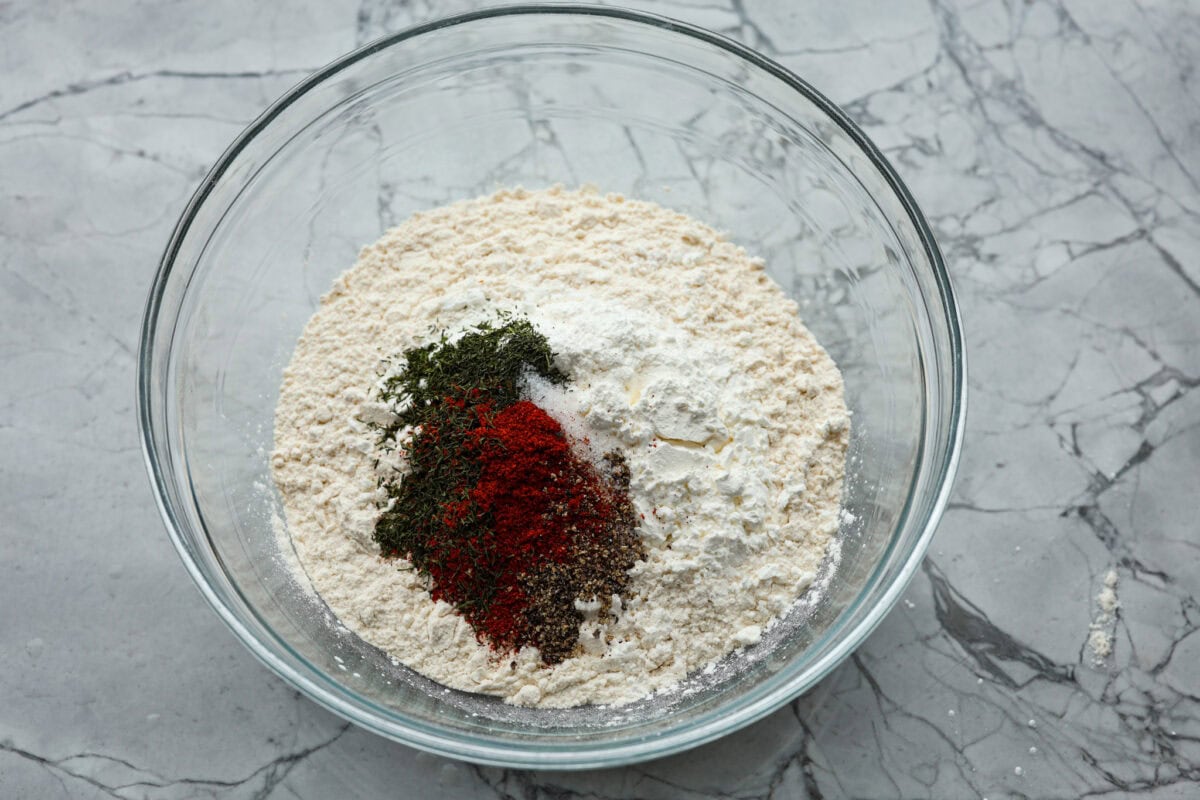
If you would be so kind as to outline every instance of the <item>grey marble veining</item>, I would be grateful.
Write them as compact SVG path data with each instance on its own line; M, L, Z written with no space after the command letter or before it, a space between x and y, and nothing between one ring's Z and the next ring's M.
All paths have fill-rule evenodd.
M534 773L474 767L417 753L349 726L298 695L253 660L201 601L163 533L142 468L133 415L134 350L143 297L171 226L206 169L248 120L304 74L360 43L419 21L477 6L474 2L112 2L0 2L0 617L0 797L175 798L477 797L481 798L1200 797L1200 478L1200 8L1188 0L1021 0L794 3L781 0L648 0L628 3L727 33L778 58L843 105L895 162L936 229L959 291L970 355L971 408L960 481L929 556L902 602L861 649L811 693L754 726L684 755L625 769L578 773ZM1096 668L1085 646L1103 576L1111 568L1120 574L1113 656Z

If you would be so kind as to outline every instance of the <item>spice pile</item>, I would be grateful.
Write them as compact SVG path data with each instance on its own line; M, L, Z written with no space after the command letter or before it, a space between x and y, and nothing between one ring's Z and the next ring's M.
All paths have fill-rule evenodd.
M526 319L503 319L498 327L485 322L451 343L444 335L439 342L407 351L399 370L384 382L382 398L395 412L395 419L381 430L383 447L403 450L407 472L385 482L389 504L375 526L374 537L385 557L405 557L431 581L431 598L449 602L494 649L505 651L536 645L545 663L556 664L576 653L582 616L575 601L601 601L601 616L607 616L610 599L624 590L630 569L644 554L633 506L628 496L629 471L620 452L607 452L599 468L577 452L558 422L539 406L520 397L520 384L531 373L552 384L564 384L568 377L555 367L547 340Z

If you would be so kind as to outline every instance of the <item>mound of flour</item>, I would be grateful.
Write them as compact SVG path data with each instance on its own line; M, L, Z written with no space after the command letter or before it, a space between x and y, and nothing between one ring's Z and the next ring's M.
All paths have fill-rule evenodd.
M364 250L355 266L338 279L305 329L285 375L276 416L273 472L284 501L288 534L308 581L346 627L419 672L455 689L498 695L514 704L549 707L624 703L673 684L731 651L754 643L811 585L836 533L849 425L838 369L799 321L796 305L765 274L762 263L692 218L650 204L589 191L507 191L416 215ZM391 356L427 342L435 329L459 330L494 316L498 309L523 314L547 337L571 383L567 388L530 384L527 393L580 439L587 437L599 451L619 445L632 468L631 496L641 514L648 557L634 568L627 596L615 602L616 619L601 624L592 613L600 603L582 603L581 655L547 668L531 648L502 657L478 642L471 628L446 603L431 601L424 580L402 563L382 559L370 536L382 501L377 470L403 469L403 462L379 462L371 423L388 418L375 390Z

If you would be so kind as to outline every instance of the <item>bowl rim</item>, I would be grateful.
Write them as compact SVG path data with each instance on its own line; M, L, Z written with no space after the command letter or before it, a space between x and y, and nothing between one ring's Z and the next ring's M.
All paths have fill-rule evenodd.
M170 236L145 302L138 349L137 416L142 453L159 512L175 548L202 596L251 653L262 663L324 709L384 737L441 756L504 767L576 769L618 766L675 754L712 741L755 722L812 688L857 648L888 614L918 569L946 506L960 459L965 426L966 362L958 307L945 263L929 226L908 189L886 158L846 113L799 76L763 54L724 35L661 15L611 6L537 3L499 6L457 14L407 28L368 43L318 69L284 93L243 130L222 153L189 200ZM939 463L930 464L930 479L937 488L928 515L907 559L866 617L847 629L839 642L813 666L804 683L792 679L722 715L708 714L708 720L646 738L604 743L511 743L483 734L448 732L408 718L403 726L388 726L343 698L348 693L367 705L376 706L313 666L314 675L306 675L271 651L214 589L181 533L181 515L169 498L163 455L154 437L152 367L156 335L166 287L182 245L197 214L222 176L246 146L300 97L348 67L380 51L438 30L498 18L525 15L552 15L605 18L649 26L717 47L775 78L815 105L847 135L880 173L912 222L933 275L949 341L948 437ZM268 631L286 650L296 652L267 626ZM902 518L910 512L912 488Z

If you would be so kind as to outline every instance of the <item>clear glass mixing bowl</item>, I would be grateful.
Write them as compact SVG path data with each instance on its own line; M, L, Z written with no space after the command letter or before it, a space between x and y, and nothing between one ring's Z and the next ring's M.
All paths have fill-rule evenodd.
M964 371L959 321L944 265L925 221L891 167L848 117L795 75L732 41L678 22L614 9L538 6L485 11L422 26L376 42L329 65L281 98L234 142L196 192L173 233L148 301L140 345L139 414L146 460L169 533L205 598L256 656L315 701L367 729L428 751L484 763L553 768L601 766L647 759L698 745L746 725L811 687L859 644L890 609L919 563L945 502L961 443ZM406 670L344 630L299 589L282 560L272 528L279 506L267 467L280 376L301 330L334 278L353 263L360 248L415 211L507 186L542 187L556 183L595 185L690 213L766 259L770 273L801 305L803 319L842 367L853 425L841 563L821 601L800 609L757 645L729 659L713 677L690 680L685 691L614 709L528 710L438 686Z

